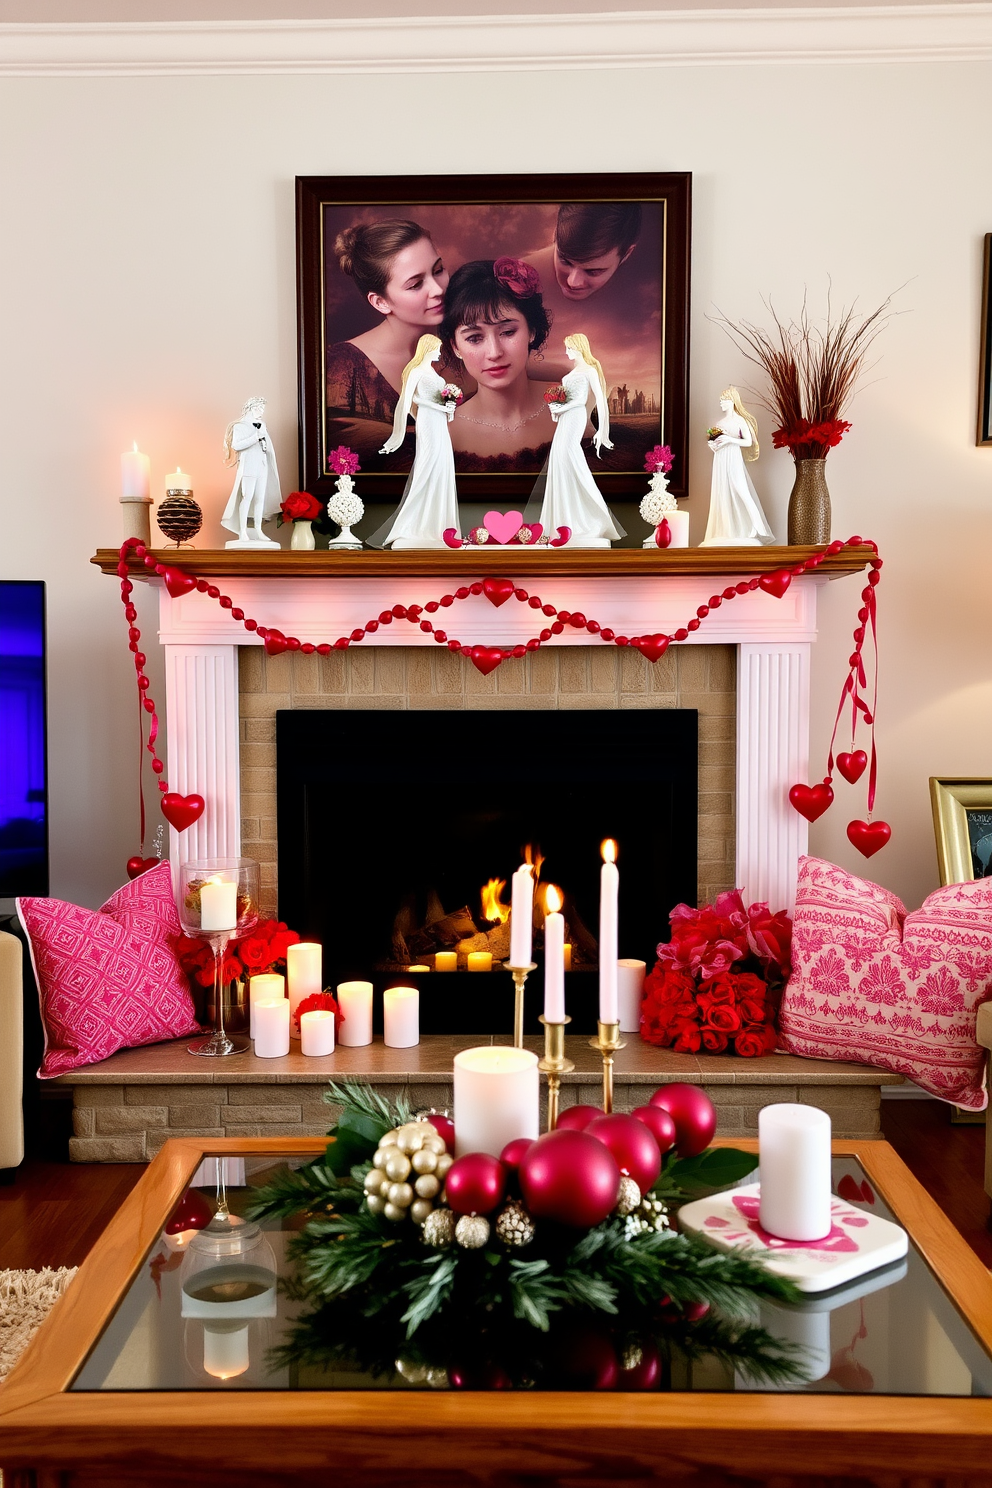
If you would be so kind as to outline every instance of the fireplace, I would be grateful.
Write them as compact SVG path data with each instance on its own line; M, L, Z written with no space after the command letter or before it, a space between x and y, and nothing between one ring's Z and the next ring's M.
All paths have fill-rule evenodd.
M566 995L574 1033L595 1032L598 995L598 889L601 841L612 836L619 844L621 866L620 953L650 962L673 904L695 899L697 876L697 712L690 708L640 710L488 711L281 710L276 715L279 916L323 944L326 981L371 977L379 988L414 981L420 986L423 1032L484 1035L505 1031L512 1021L513 984L499 968L508 955L508 881L526 852L536 867L535 949L540 960L546 890L560 888L571 949ZM527 1031L537 1033L541 1000L539 984L528 1001ZM492 957L493 974L468 969L471 952Z

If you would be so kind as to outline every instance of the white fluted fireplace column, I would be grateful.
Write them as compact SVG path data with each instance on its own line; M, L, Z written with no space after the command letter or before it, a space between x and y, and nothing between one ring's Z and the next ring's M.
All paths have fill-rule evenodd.
M746 903L767 901L772 912L794 908L798 859L808 848L808 823L788 802L788 790L796 782L807 782L809 750L810 643L741 643L738 648L737 697L737 749L736 854L738 887L742 889Z
M170 857L175 875L181 862L197 858L234 856L241 854L238 671L237 647L233 644L166 644L167 746L167 778L171 790L185 795L196 792L207 802L201 818L181 833L170 827Z

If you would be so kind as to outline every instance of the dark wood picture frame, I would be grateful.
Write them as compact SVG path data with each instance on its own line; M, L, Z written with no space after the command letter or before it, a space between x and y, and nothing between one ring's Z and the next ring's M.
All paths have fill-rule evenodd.
M980 345L980 369L977 444L981 446L992 445L992 233L986 233L984 240Z
M326 473L325 422L326 369L325 326L324 207L345 205L358 206L398 204L463 205L639 201L664 203L659 279L661 298L662 443L670 444L675 460L669 483L674 496L688 495L688 416L691 177L690 173L637 173L607 174L471 176L302 177L296 178L300 473L303 487L323 500L335 490L335 476ZM533 472L459 473L462 500L526 499L534 484ZM405 475L368 470L356 477L356 489L365 501L395 501L403 490ZM639 468L597 474L597 482L607 499L635 499L644 494L647 477Z

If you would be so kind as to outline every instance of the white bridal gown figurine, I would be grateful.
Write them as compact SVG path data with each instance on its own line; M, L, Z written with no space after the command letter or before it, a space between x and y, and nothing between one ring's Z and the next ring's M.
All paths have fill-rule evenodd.
M721 394L720 403L722 416L716 427L720 432L708 441L713 457L710 507L706 532L701 546L754 546L773 543L774 538L744 463L756 461L759 454L756 419L743 407L737 387L730 386Z
M586 335L578 333L565 337L566 355L577 365L561 380L568 402L548 404L556 426L547 463L535 487L534 498L544 492L539 519L546 533L553 534L562 525L571 529L569 548L607 548L625 532L613 519L593 479L582 446L587 420L587 405L590 393L594 395L599 424L592 441L598 457L603 446L611 450L606 382L600 362L593 356Z
M405 437L407 418L416 403L415 457L400 504L390 521L369 539L371 545L404 549L444 548L443 531L459 526L454 460L449 428L456 406L454 401L442 402L440 394L447 384L432 365L440 356L441 342L437 336L428 333L420 337L414 355L403 371L400 397L395 410L393 432L379 453L389 453L399 449Z
M265 398L253 397L245 403L240 418L229 425L225 433L225 462L230 465L237 457L237 473L230 497L221 519L222 526L238 535L226 544L228 549L279 549L279 544L262 534L261 522L279 512L281 500L280 484L274 449L264 421Z

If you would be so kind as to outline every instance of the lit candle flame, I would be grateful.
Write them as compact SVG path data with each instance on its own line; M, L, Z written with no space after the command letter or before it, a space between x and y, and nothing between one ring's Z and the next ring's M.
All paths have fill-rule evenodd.
M601 854L604 862L615 863L617 858L617 842L613 839L605 839L601 845Z
M538 845L526 844L524 851L524 860L526 864L532 868L533 875L536 881L540 879L541 868L545 860Z
M561 910L563 903L563 897L557 886L552 884L547 887L545 899L545 905L546 913L556 913Z

